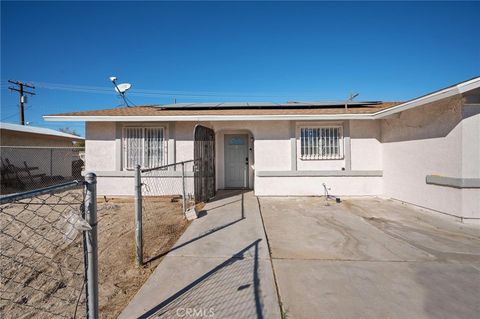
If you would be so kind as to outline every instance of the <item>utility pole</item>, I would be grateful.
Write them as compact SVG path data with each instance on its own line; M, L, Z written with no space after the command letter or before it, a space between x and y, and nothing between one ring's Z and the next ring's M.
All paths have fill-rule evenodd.
M25 123L24 104L27 103L27 99L25 94L35 95L35 93L33 92L28 91L24 90L24 87L28 88L35 89L35 87L31 85L18 81L8 80L8 82L17 86L10 86L9 88L10 90L19 92L20 119L20 123L21 125L25 125Z

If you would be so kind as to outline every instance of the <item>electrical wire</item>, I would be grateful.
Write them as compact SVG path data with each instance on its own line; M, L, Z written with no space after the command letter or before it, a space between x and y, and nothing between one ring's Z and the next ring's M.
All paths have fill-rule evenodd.
M12 114L2 118L1 119L0 121L4 121L11 118L15 116L19 116L17 115L19 114L15 113L13 114Z
M129 98L124 95L124 97L130 104L130 105L134 106L138 106L136 104L132 102Z
M18 113L14 113L12 114L7 116L0 119L0 121L5 121L3 120L9 119L15 116L18 116ZM26 110L30 109L33 105L28 105L28 106L23 109Z
M138 89L133 92L129 92L129 95L142 96L148 97L149 96L154 96L173 97L178 96L194 98L216 97L219 98L243 98L247 97L254 98L274 98L285 97L299 94L292 94L285 93L279 94L257 93L247 92L244 93L240 92L229 92L207 91L166 91L160 90ZM38 88L79 92L91 93L110 94L110 95L117 94L109 87L91 86L67 84L42 82L30 81L33 84ZM302 94L304 96L315 96L319 93L312 93Z

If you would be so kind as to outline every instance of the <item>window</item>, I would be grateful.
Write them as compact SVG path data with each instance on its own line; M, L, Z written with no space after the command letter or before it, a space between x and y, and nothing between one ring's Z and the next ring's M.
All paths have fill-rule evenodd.
M300 152L300 158L306 160L331 159L339 159L343 158L342 128L343 127L338 126L336 127L300 127L300 139L301 143Z
M143 168L151 168L161 166L166 164L166 154L165 131L163 127L148 128L144 127L125 127L123 133L123 143L124 157L123 161L125 169L134 169L139 164Z

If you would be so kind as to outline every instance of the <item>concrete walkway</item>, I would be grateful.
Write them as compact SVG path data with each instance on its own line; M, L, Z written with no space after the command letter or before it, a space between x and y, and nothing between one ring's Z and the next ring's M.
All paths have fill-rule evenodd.
M271 250L281 301L288 318L370 318L411 318L426 319L430 318L461 319L480 318L480 228L461 224L436 213L430 213L393 201L374 198L358 199L346 199L341 204L331 203L326 207L324 198L261 198L260 203Z
M281 318L267 243L264 232L257 199L251 192L228 197L225 193L218 194L226 198L214 200L205 206L206 214L193 222L168 254L164 258L145 284L118 318L179 318L194 317L223 318Z

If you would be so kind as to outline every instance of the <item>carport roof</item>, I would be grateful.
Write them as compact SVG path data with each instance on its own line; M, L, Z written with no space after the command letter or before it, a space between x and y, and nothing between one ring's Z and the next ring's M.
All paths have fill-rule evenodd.
M84 138L76 135L65 133L51 129L32 126L0 122L0 130L4 130L17 132L33 134L38 135L44 135L53 136L71 139L76 140L84 140Z

